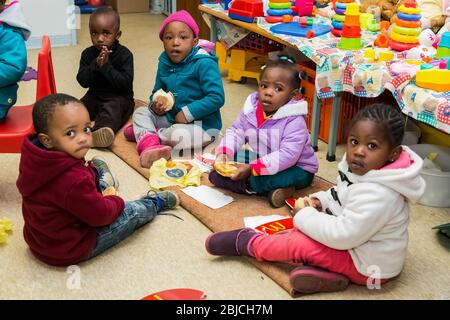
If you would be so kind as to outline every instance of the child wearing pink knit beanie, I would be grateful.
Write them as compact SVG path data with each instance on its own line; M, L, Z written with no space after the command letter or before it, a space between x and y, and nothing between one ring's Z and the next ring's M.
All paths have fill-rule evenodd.
M177 21L185 23L186 25L190 27L194 34L194 37L197 38L199 34L199 28L197 24L190 14L186 11L185 10L181 10L176 12L175 12L168 16L164 21L160 29L159 34L160 39L163 40L163 37L164 31L168 24L172 22Z
M137 108L133 114L133 124L124 129L125 137L131 141L136 140L141 166L145 168L150 168L153 162L162 158L168 159L179 154L185 155L189 152L202 152L202 148L212 142L219 136L222 125L220 110L224 103L224 92L217 57L211 49L214 45L208 47L199 41L199 27L190 14L185 9L172 14L165 19L160 29L159 37L163 43L164 49L158 59L158 68L154 85L148 107Z

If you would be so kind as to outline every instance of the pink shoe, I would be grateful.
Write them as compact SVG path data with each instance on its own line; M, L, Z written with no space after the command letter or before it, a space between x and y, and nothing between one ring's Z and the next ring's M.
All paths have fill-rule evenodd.
M349 284L349 279L343 275L318 268L309 266L300 266L291 271L290 276L290 283L294 290L300 293L307 293L307 294L319 292L332 292L344 290Z
M140 155L140 163L142 167L146 168L150 168L154 161L158 160L162 158L169 159L171 158L172 148L169 146L161 145L160 140L157 134L151 133L152 134L147 134L138 142L137 146L137 150Z
M135 142L136 141L133 128L133 124L128 124L124 129L124 135L127 141Z

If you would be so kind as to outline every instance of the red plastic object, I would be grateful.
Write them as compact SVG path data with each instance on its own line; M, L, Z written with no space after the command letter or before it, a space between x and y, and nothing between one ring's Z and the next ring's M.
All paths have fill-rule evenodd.
M263 6L263 2L260 0L234 0L229 8L229 9L228 13L231 14L244 17L250 18L263 17L264 15Z
M315 33L311 30L308 30L306 34L306 38L313 38L315 37Z
M293 218L284 218L286 219L282 219L270 222L267 223L256 227L255 229L263 232L270 235L283 231L288 230L293 228Z
M358 27L354 26L347 26L344 24L341 35L341 37L350 38L360 38L361 36L361 29L358 25Z
M20 153L23 141L26 136L35 132L32 121L32 115L33 105L29 105L27 106L14 106L10 109L6 118L0 125L0 153ZM52 65L50 40L47 36L43 36L42 43L42 47L39 52L38 59L37 100L49 94L56 93L56 89Z
M394 50L402 52L403 51L405 51L415 47L419 45L416 42L415 44L403 43L397 42L391 39L389 39L389 47Z
M186 288L179 288L177 289L171 289L157 292L149 295L140 300L203 300L207 297L205 293L199 290Z
M296 4L297 12L298 16L312 16L314 1L312 0L296 0Z
M289 198L285 200L286 205L291 209L294 209L295 207L295 203L297 199L295 198Z

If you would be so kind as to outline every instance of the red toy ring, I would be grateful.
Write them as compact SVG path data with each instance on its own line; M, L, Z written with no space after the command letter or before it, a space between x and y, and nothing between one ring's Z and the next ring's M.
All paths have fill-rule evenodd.
M392 48L392 49L400 52L408 50L417 46L419 44L398 43L400 42L393 41L392 39L389 39L389 47Z

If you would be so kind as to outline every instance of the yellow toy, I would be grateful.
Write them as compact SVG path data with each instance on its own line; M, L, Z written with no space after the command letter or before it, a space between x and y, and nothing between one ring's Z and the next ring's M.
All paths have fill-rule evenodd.
M228 74L227 79L233 81L238 81L242 83L246 82L248 78L255 78L259 84L259 75L261 71L261 66L267 63L267 56L254 52L241 49L230 49L228 52L220 42L216 42L216 53L218 57L220 71L228 70Z
M0 244L5 243L7 240L9 235L12 231L13 227L13 224L11 220L7 218L2 218L4 219L0 219Z
M421 70L417 71L416 76L416 82L417 86L441 92L445 92L450 91L450 81L447 79L450 79L450 70L442 69L431 69L427 70Z

